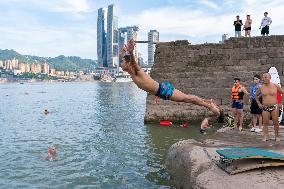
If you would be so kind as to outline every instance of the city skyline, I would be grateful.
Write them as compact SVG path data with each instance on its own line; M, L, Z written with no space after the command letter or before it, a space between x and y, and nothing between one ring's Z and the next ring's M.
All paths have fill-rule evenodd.
M1 23L0 30L1 36L0 49L14 49L23 54L37 55L48 57L54 57L62 54L68 56L79 56L85 58L97 59L97 39L96 32L97 10L101 7L106 7L111 4L116 4L118 9L119 24L118 27L138 25L140 30L138 40L145 40L149 31L155 29L160 32L160 41L168 41L185 39L194 44L208 42L220 42L222 34L227 33L229 37L233 35L234 29L232 23L238 13L244 21L245 15L250 14L253 20L252 36L260 36L260 30L258 30L264 11L269 12L268 16L272 18L271 35L282 34L284 27L282 11L284 7L283 0L268 1L244 0L239 1L225 0L217 0L213 1L207 0L196 1L192 0L179 0L175 1L169 0L164 1L158 0L153 2L148 0L142 2L121 0L110 1L72 0L49 1L47 2L28 0L23 1L17 0L11 1L0 1L0 19ZM145 60L147 59L147 45L143 44L139 48Z

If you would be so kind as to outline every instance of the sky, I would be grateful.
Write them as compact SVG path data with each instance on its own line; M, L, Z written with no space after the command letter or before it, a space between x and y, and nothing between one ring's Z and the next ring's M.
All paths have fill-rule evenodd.
M25 54L48 57L54 57L59 55L72 56L78 56L85 58L97 59L96 39L97 11L99 8L106 7L111 4L116 4L118 11L118 23L119 27L138 25L140 29L138 33L138 40L147 40L147 34L149 30L154 29L158 30L160 34L160 41L188 40L191 44L210 43L220 42L222 34L228 34L229 37L234 36L234 31L233 22L237 14L244 22L247 14L250 14L253 22L252 27L252 36L260 35L259 26L264 13L266 10L273 21L269 31L273 35L278 35L283 34L284 28L284 0L240 0L236 1L230 0L115 0L111 1L107 0L50 0L46 1L38 0L0 0L0 49L13 49L22 54ZM142 53L143 57L147 59L147 44L138 44L138 50Z

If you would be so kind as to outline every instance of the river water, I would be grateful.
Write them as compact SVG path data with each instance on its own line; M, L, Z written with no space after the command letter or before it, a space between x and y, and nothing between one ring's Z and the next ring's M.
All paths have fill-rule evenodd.
M197 125L192 124L187 128L162 127L157 124L144 124L146 93L138 88L132 83L22 83L0 84L0 188L107 188L174 188L164 165L167 149L176 142L182 139L197 138L199 134ZM47 161L43 159L51 145L57 146L58 154L56 161ZM47 108L51 113L46 115L42 112Z

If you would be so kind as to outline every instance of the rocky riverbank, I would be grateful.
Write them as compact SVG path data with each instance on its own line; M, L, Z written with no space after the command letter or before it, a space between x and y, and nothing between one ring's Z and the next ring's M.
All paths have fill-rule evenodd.
M221 129L215 134L206 138L201 142L193 140L187 140L181 141L172 145L168 152L166 163L167 169L168 169L177 188L184 189L188 188L209 189L221 188L232 189L253 188L262 189L271 188L275 189L284 188L284 167L277 167L253 170L233 175L230 175L218 167L214 162L219 160L219 156L216 152L217 149L222 149L228 147L254 147L272 151L284 155L284 129L280 130L282 142L276 143L273 139L274 135L272 126L270 129L270 138L272 139L267 142L262 142L262 137L261 133L252 133L248 130L242 131L234 131L229 128Z

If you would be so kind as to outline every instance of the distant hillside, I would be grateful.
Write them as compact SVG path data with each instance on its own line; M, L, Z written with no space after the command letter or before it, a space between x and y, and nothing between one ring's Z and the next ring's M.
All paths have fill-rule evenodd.
M80 57L74 56L70 56L66 57L63 55L58 56L53 58L49 57L42 57L27 55L22 55L15 51L6 49L7 50L1 50L0 48L0 60L6 60L15 58L19 60L20 63L29 63L29 64L33 63L37 63L41 64L46 63L57 70L72 71L85 70L83 71L91 70L95 67L97 67L97 62L96 60L88 59L81 59Z

